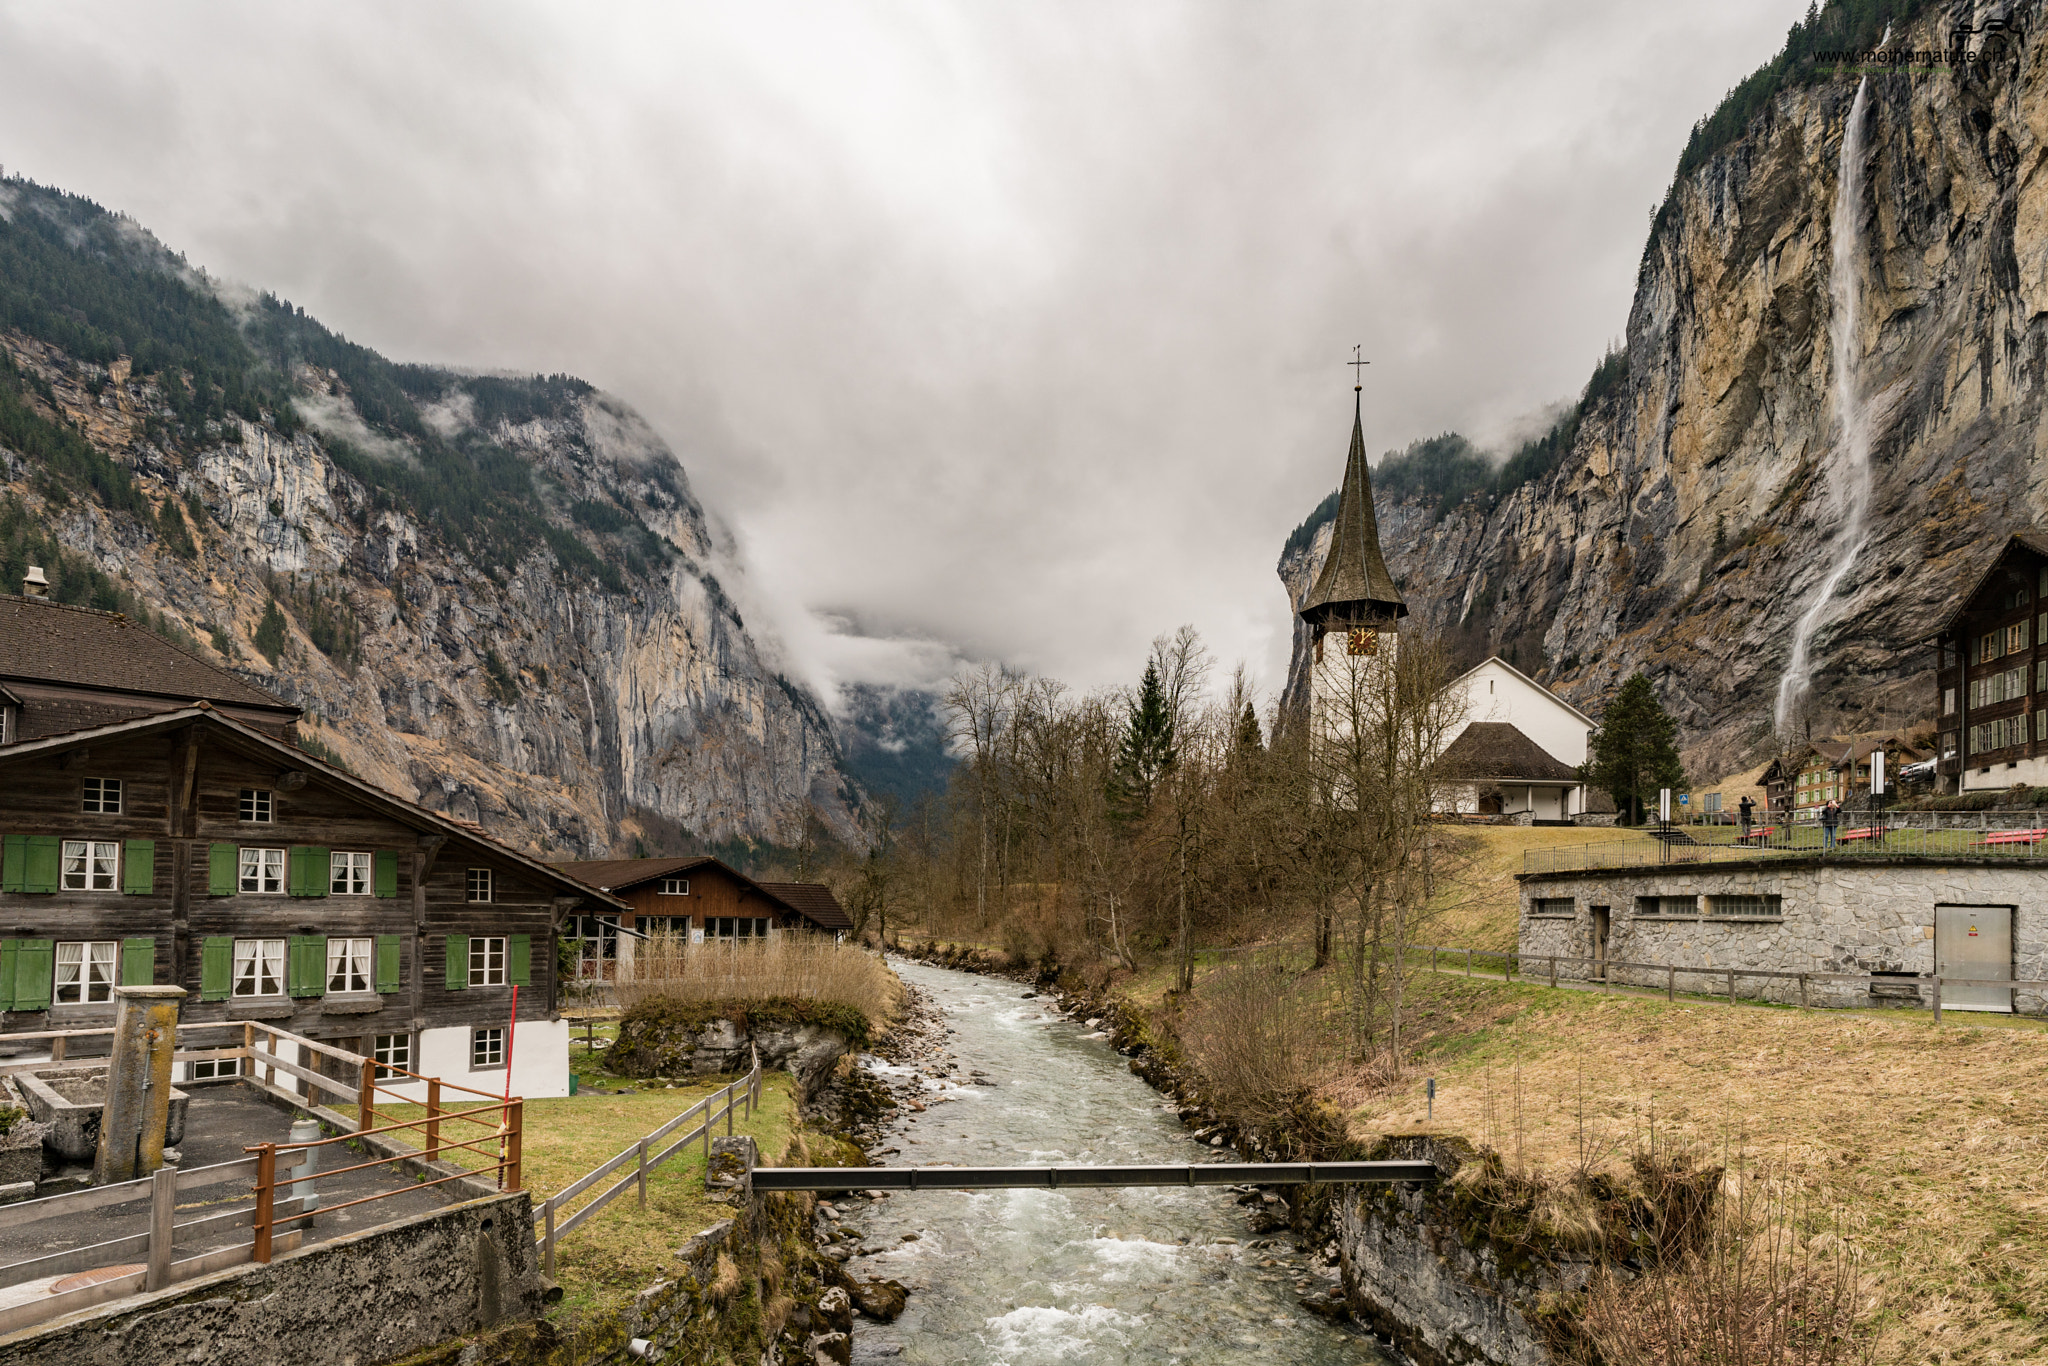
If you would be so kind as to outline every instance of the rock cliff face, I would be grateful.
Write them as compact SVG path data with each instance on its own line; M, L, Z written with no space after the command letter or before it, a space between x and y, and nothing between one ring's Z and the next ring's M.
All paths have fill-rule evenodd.
M796 841L807 802L841 835L853 833L852 803L828 717L806 691L780 674L718 582L725 555L673 452L625 404L575 381L473 377L390 364L319 331L356 368L343 371L257 348L250 372L284 393L303 422L237 415L179 421L172 400L197 385L190 372L80 356L20 325L0 330L24 402L50 430L72 427L131 482L122 497L98 497L58 477L55 465L0 434L0 493L71 554L111 577L197 650L306 709L305 736L363 776L549 857L591 856L673 844L683 835ZM89 255L100 220L71 202L14 182L0 189L0 219L62 223L67 241ZM216 304L208 287L179 276L174 307L202 320ZM521 521L511 522L486 479L516 490ZM147 241L142 266L172 272L180 266ZM435 458L457 472L440 485L424 482ZM262 319L230 309L246 333Z
M1853 75L1780 91L1738 138L1679 180L1645 250L1626 336L1626 380L1583 404L1565 456L1551 471L1495 499L1482 492L1444 514L1420 502L1378 506L1385 550L1418 622L1448 634L1469 657L1498 651L1595 714L1623 677L1642 668L1684 729L1693 776L1717 776L1766 746L1795 623L1830 570L1847 477L1829 343L1835 233L1851 233L1847 261L1861 281L1852 356L1873 429L1871 536L1821 615L1814 639L1813 733L1911 724L1934 716L1930 630L2007 531L2039 521L2048 505L2041 422L2048 358L2048 35L2039 3L2021 3L2008 16L2021 36L1989 61L1927 75L1900 71L1871 76L1861 136L1862 191L1842 224L1834 211L1845 127L1858 85ZM1948 47L1951 16L1929 6L1893 42L1926 51ZM1327 528L1278 567L1297 604L1327 545Z

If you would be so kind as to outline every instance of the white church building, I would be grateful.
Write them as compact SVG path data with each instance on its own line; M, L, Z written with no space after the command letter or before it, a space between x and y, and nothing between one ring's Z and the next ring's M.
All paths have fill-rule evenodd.
M1587 759L1595 720L1495 655L1446 686L1464 695L1463 719L1451 728L1437 764L1445 783L1439 811L1515 821L1567 823L1587 812L1588 789L1579 772ZM1330 545L1316 578L1296 610L1310 630L1309 717L1312 733L1320 738L1348 734L1365 680L1376 671L1391 668L1399 648L1401 619L1409 613L1401 589L1387 569L1379 540L1360 412L1355 400L1353 431Z
M1598 725L1593 719L1496 655L1447 685L1465 696L1465 718L1451 729L1440 763L1451 782L1445 793L1445 807L1460 814L1499 816L1565 822L1587 811L1588 792L1579 770L1589 756L1590 737Z

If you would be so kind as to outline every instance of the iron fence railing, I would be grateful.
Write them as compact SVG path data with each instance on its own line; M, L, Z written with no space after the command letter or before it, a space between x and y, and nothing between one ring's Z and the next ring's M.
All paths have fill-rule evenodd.
M1735 829L1649 831L1632 839L1534 849L1524 853L1523 873L1550 873L1597 869L1739 862L1796 857L1816 857L1845 860L1908 857L1990 859L2021 862L2048 861L2048 823L2037 828L1976 830L1909 825L1893 820L1883 824L1842 825L1830 840L1824 828L1806 824L1755 827L1747 837Z

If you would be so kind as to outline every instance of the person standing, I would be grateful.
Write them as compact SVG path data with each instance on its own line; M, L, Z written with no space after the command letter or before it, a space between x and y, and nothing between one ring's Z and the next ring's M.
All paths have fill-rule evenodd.
M1820 817L1824 838L1824 849L1832 849L1836 846L1837 829L1841 817L1839 804L1831 800L1824 805Z
M1746 840L1751 836L1755 803L1746 793L1738 804L1740 828L1742 838Z

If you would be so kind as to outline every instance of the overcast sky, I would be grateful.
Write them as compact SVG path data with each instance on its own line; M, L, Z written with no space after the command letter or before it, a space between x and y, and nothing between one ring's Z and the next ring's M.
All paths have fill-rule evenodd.
M1451 427L1497 441L1546 404L1575 393L1625 321L1647 224L1691 124L1780 45L1806 0L1480 0L1462 5L1065 0L691 5L0 3L0 164L127 212L210 271L282 293L340 331L397 359L577 374L630 400L662 431L745 558L750 623L768 622L813 680L918 681L964 650L1092 686L1133 680L1151 637L1186 621L1276 689L1286 660L1287 604L1272 570L1284 536L1338 480L1350 422L1350 347L1366 347L1366 430L1374 452Z

